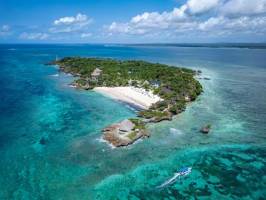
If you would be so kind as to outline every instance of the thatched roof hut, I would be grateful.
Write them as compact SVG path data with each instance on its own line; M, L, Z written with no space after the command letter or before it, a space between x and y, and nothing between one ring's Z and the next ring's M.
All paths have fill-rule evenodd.
M102 70L98 68L95 68L93 72L91 74L92 77L97 77L101 75Z

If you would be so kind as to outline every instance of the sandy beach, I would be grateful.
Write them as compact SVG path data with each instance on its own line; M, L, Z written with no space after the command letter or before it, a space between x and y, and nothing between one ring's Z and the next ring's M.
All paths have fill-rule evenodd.
M148 109L152 104L162 100L159 96L155 95L150 91L149 92L141 88L129 87L97 87L93 89L95 91L103 94L117 100L122 101L126 103L132 104L142 109Z

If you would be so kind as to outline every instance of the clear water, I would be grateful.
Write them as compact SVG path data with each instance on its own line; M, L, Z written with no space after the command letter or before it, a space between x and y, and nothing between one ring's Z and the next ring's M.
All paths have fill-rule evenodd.
M264 49L160 47L137 47L90 45L0 45L0 199L51 199L78 200L89 199L254 199L265 199L266 191L266 50ZM94 92L88 92L74 89L68 86L73 77L59 73L55 67L43 65L54 58L69 56L79 56L108 57L122 59L137 59L189 67L202 70L204 75L212 80L200 80L204 87L204 92L197 101L191 104L186 111L172 121L148 126L152 135L149 139L138 142L131 147L115 149L100 141L101 129L109 124L135 115L135 111L128 107ZM173 176L176 171L185 166L193 166L192 173L163 189L155 188ZM198 131L205 123L211 123L213 128L209 135L203 135ZM42 137L45 144L39 144Z

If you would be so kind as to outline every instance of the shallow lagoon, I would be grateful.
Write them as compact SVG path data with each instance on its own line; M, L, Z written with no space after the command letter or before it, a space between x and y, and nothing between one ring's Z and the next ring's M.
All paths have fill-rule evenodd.
M265 49L211 48L159 47L139 47L88 45L0 45L0 52L1 99L0 106L0 151L1 155L0 174L0 199L169 199L207 199L211 198L228 199L263 199L266 194L266 126L266 80ZM80 91L69 87L72 77L59 73L56 68L42 65L57 56L61 57L68 56L85 56L108 57L122 59L137 59L189 67L202 70L204 75L212 80L200 80L204 86L204 92L197 101L191 104L186 111L171 121L149 126L152 137L122 149L114 149L100 141L100 130L106 125L134 115L133 109L93 92ZM155 188L169 178L182 166L193 166L192 173L169 187L159 190ZM199 128L205 123L212 123L213 129L209 135L199 134ZM39 143L43 137L44 145Z

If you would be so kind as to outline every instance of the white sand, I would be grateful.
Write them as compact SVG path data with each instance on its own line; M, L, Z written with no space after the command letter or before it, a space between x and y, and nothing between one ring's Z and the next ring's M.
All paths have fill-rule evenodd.
M93 89L96 90L94 91L101 93L114 99L116 99L122 101L126 103L132 104L143 109L148 109L152 104L162 100L159 96L155 95L150 91L148 92L141 88L129 87L97 87Z

